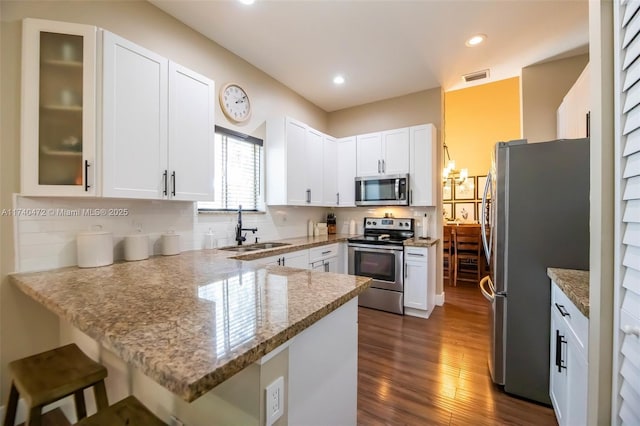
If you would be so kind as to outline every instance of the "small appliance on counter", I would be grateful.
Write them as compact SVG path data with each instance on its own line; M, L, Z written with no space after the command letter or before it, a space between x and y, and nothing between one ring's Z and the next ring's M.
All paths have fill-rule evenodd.
M334 213L328 213L327 216L327 220L328 234L336 234L337 227L336 224L337 221Z
M104 266L113 264L113 237L111 232L103 231L99 226L97 230L78 233L76 237L78 267L83 268L88 268Z

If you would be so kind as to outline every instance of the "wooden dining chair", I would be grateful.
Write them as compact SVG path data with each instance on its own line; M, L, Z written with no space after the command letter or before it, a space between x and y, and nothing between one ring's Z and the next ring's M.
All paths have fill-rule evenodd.
M453 277L453 266L454 261L453 256L454 252L453 248L453 244L452 227L448 226L444 226L443 229L443 281L448 281L448 284L451 285Z
M481 229L479 226L459 226L454 229L453 235L454 255L453 286L457 285L458 280L463 281L470 281L478 284L481 278L482 268L482 252Z

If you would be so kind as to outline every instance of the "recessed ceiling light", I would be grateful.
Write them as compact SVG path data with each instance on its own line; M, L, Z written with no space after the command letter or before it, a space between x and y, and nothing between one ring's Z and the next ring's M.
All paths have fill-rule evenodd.
M477 45L480 44L486 40L487 36L483 34L478 34L473 36L466 41L466 46L472 47Z
M333 79L333 83L337 85L339 85L344 84L345 80L345 78L341 75L336 75Z
M246 5L250 5L254 3L256 1L254 0L237 0L241 3Z

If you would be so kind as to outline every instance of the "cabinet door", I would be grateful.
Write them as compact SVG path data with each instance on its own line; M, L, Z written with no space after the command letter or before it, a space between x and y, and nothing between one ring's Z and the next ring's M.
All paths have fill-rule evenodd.
M323 267L324 272L329 272L336 273L340 272L337 270L339 269L338 264L338 258L339 257L336 256L325 259L323 264L324 268Z
M167 144L167 90L168 60L127 40L104 30L103 57L103 195L109 197L122 197L156 199L168 195Z
M306 152L305 144L307 128L304 124L288 118L287 117L285 125L286 153L287 160L285 165L286 169L287 193L287 205L307 205L307 187Z
M99 195L96 189L96 164L95 160L96 136L96 27L92 26L33 19L24 19L23 26L22 66L21 180L21 193L28 195L91 196Z
M305 152L306 154L304 158L306 163L305 168L305 173L307 181L307 188L309 192L307 205L321 206L323 203L323 150L323 134L311 128L307 128L305 143L306 147Z
M405 275L404 306L406 307L427 311L428 307L427 293L428 281L428 264L427 260L428 252L426 248L420 248L413 247L405 249Z
M426 125L416 126L410 128L410 168L409 172L410 180L410 205L415 206L435 206L437 201L436 196L437 191L436 184L439 180L439 176L437 164L436 142L435 144L436 134L435 127L430 124Z
M382 164L382 173L387 175L404 174L409 173L409 156L410 150L409 131L408 127L382 132L382 145L383 149Z
M587 407L588 367L586 359L583 353L581 353L579 346L575 339L571 333L567 347L567 388L566 393L567 399L566 420L565 424L570 425L587 425Z
M337 143L337 165L338 199L338 206L345 207L355 206L355 188L356 166L356 137L345 138L339 139Z
M568 335L565 323L556 311L553 305L551 311L550 356L550 397L556 416L559 425L563 426L567 424L566 420L567 398L567 362L566 358L567 354L567 341Z
M214 81L172 62L169 65L169 131L168 154L169 186L169 198L178 200L199 201L213 201L214 133L215 124L214 119Z
M308 269L309 267L309 259L308 250L303 250L284 254L284 266L295 268Z
M324 177L323 194L323 206L334 206L338 205L338 180L337 147L338 143L336 139L328 136L324 136L323 145L323 173Z
M368 176L377 175L382 173L382 139L380 133L372 133L370 134L360 135L356 137L357 150L357 176Z

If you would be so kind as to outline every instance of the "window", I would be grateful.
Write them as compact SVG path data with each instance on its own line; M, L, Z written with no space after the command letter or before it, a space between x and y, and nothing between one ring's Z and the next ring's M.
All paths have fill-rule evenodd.
M261 181L263 140L228 129L216 126L215 131L214 149L215 155L214 184L214 192L215 202L198 202L198 210L237 210L241 204L243 210L259 210L262 203L261 196Z

